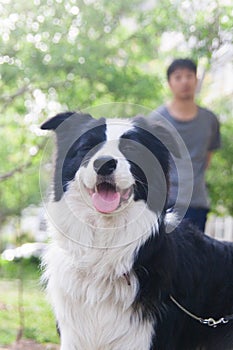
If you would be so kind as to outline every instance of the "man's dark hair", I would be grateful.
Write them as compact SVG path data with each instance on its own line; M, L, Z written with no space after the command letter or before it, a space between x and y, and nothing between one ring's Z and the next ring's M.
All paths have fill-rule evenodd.
M196 76L197 68L197 66L195 62L190 59L186 58L184 59L175 59L169 66L167 70L167 80L169 80L170 76L175 70L180 69L189 69L189 70L194 72Z

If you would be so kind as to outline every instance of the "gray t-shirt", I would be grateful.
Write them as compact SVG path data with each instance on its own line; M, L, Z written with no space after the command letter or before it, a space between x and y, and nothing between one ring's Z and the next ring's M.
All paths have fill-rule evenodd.
M186 167L184 159L183 164L181 160L175 161L171 161L170 186L169 204L172 205L177 201L179 206L187 206L186 192L191 190L191 200L189 206L199 208L209 208L209 201L205 181L205 173L207 157L208 152L218 149L220 146L220 129L218 120L215 114L205 108L199 107L197 115L191 121L180 121L171 116L166 106L164 104L151 114L149 118L156 119L159 115L163 117L174 126L183 140L190 156L193 169L193 174L190 174L190 169L188 172L188 162ZM177 200L178 187L181 187L181 195L178 196L179 200ZM190 189L191 183L192 183L194 188ZM178 171L181 175L178 180ZM193 176L192 181L189 179ZM179 169L179 164L181 165Z

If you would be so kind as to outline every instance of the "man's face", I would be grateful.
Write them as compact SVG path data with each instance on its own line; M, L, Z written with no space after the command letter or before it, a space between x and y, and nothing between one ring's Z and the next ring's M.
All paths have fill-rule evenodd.
M169 80L168 82L171 90L175 98L184 99L184 100L189 99L193 99L195 94L197 84L197 80L196 76L194 72L186 68L178 68L170 75Z

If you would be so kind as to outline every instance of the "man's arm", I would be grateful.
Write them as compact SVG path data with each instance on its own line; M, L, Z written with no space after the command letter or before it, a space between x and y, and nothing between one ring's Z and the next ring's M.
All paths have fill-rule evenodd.
M210 165L213 153L213 151L208 151L207 154L206 160L206 164L205 169L208 169Z

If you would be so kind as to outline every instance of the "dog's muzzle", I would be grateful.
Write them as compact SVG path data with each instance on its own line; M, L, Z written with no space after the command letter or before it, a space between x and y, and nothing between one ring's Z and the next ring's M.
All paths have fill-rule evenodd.
M121 188L123 187L118 185L115 179L114 173L117 167L118 160L110 156L101 156L95 160L93 164L93 168L96 174L96 182L94 188L88 188L85 186L90 196L91 200L93 206L98 212L107 214L116 211L122 204L126 202L130 199L133 192L133 185L126 188Z

